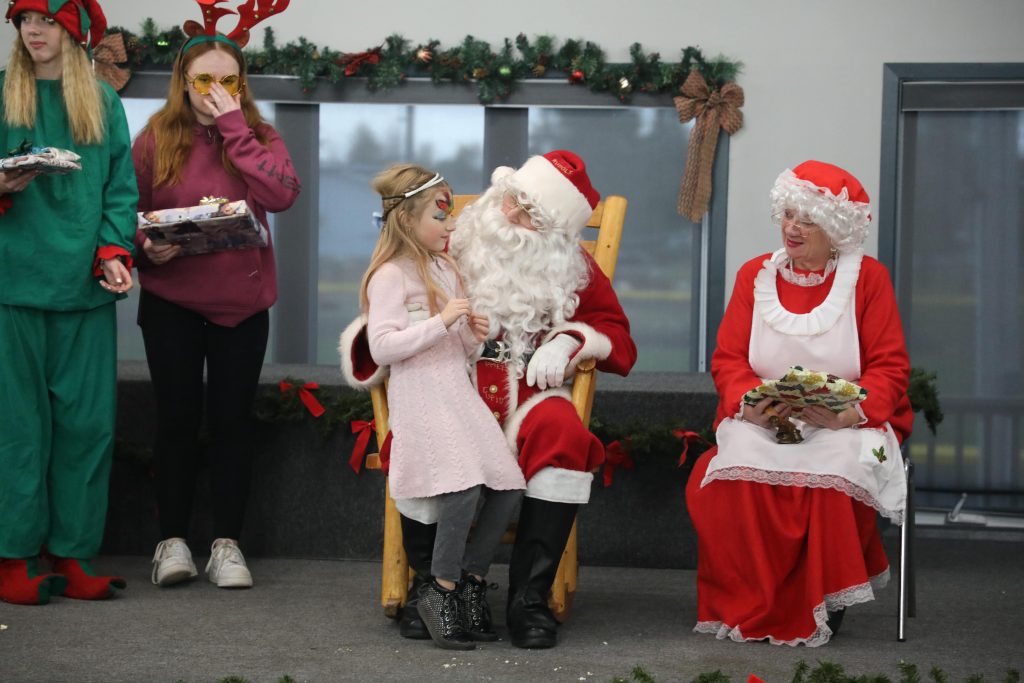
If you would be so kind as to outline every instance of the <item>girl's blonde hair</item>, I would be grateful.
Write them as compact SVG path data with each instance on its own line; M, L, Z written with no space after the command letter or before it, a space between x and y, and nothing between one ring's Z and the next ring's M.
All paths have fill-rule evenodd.
M428 267L432 258L442 258L449 262L458 277L458 270L453 259L445 252L437 253L429 251L420 244L412 232L418 218L439 189L452 190L445 181L405 199L402 195L423 185L436 176L435 172L413 164L394 164L378 174L371 183L372 189L382 196L384 218L379 238L360 286L360 306L364 314L368 309L367 286L374 273L385 263L399 257L410 257L416 265L418 273L426 288L430 314L436 315L449 299L429 272Z
M62 89L64 102L73 141L80 145L100 144L105 138L106 101L87 54L62 27L61 38ZM19 34L14 42L3 86L4 118L8 125L33 129L36 120L37 92L34 64Z
M238 65L242 85L239 102L246 123L261 144L268 145L268 140L262 126L267 125L259 112L247 82L245 61L240 51L221 41L209 41L196 44L177 57L172 71L167 99L163 107L150 118L141 134L151 132L154 138L153 167L153 186L178 184L182 179L182 173L191 151L193 140L193 129L197 121L188 97L189 84L186 75L191 64L202 55L215 50L224 52L232 56ZM227 156L226 150L222 150L221 163L229 173L237 176L238 172Z

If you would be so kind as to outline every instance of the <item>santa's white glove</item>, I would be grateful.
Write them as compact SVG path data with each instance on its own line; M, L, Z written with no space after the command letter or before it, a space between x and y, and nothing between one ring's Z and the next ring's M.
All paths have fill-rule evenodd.
M565 376L565 372L572 354L579 348L580 342L569 334L558 334L552 339L538 348L534 353L528 365L526 375L527 385L532 386L536 385L538 389L543 390L549 387L557 387L562 385Z
M416 324L423 322L431 317L429 311L424 308L422 304L418 303L408 303L406 306L408 314L408 324L410 327Z

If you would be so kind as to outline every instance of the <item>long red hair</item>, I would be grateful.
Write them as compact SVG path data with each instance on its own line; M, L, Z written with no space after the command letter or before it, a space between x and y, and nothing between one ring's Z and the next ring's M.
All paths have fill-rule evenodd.
M247 124L254 132L258 141L267 145L267 139L262 126L268 125L258 111L246 77L245 60L241 53L229 44L219 41L209 41L196 44L178 57L173 67L167 99L163 107L151 116L141 134L151 133L154 139L153 182L155 186L179 184L182 171L189 157L193 141L193 129L197 120L188 98L186 74L193 61L202 55L214 50L226 52L234 58L239 67L239 73L243 83L240 93L240 106ZM222 149L222 163L229 172L238 175L236 170Z

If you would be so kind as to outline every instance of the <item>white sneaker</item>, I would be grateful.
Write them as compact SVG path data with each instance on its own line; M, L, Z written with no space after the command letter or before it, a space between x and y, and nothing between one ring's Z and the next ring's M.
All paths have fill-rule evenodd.
M190 551L183 538L171 538L160 542L157 547L153 558L152 583L161 586L168 586L195 578L198 573Z
M209 561L206 567L209 580L222 588L247 588L253 586L253 579L240 549L234 540L221 538L216 540L213 544Z

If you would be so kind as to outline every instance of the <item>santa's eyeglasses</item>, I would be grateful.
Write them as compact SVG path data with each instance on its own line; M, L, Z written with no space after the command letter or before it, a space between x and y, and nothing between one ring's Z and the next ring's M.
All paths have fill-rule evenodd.
M535 231L539 231L538 221L533 216L535 210L533 206L528 204L524 204L514 192L510 191L504 191L502 199L502 211L510 221L525 228Z

